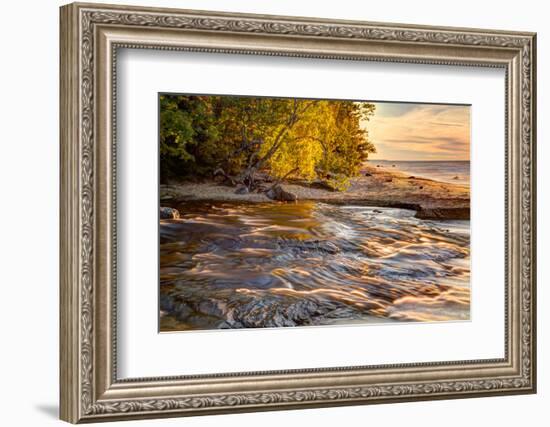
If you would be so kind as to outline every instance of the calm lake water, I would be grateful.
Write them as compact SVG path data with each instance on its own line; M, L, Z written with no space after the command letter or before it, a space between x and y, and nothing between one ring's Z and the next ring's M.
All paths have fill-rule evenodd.
M160 291L161 331L227 328L248 328L412 321L437 321L468 320L470 313L470 221L427 221L414 218L414 212L401 209L330 205L316 202L299 202L295 204L263 203L256 204L234 203L201 203L179 204L182 219L160 222Z
M372 166L380 165L385 168L391 168L418 177L428 178L439 181L451 183L470 184L470 161L402 161L380 160L371 160L367 163Z

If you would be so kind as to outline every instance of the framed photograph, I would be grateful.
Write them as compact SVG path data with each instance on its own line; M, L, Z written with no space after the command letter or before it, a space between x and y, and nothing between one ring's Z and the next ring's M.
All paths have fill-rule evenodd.
M536 38L533 33L375 23L76 3L61 7L61 207L60 360L61 418L71 423L529 393L536 392L535 124Z

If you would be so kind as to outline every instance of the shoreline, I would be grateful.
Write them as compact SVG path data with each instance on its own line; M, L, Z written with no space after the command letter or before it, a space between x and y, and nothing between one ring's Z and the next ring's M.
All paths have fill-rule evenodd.
M342 205L359 205L377 207L387 207L407 209L416 211L416 217L422 219L453 220L470 220L470 189L468 185L450 183L409 175L401 171L365 164L362 168L359 176L350 179L350 186L346 191L338 192L312 186L298 180L288 180L281 183L285 190L296 195L299 201L314 201ZM161 205L171 205L191 201L217 202L284 203L271 200L263 193L235 194L235 188L212 181L197 183L185 182L160 185L160 197Z

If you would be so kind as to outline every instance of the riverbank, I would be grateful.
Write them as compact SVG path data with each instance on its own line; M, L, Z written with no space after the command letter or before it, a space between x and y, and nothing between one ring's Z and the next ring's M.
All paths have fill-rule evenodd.
M346 191L338 192L292 180L282 183L285 190L296 195L298 200L308 200L341 205L357 205L381 207L392 207L415 210L417 219L470 219L470 189L468 185L447 183L410 175L390 167L378 167L374 164L368 164L362 168L360 176L352 179L349 187ZM177 203L189 200L220 201L265 202L272 201L263 193L236 194L234 188L214 182L203 182L201 183L180 183L160 186L161 205Z

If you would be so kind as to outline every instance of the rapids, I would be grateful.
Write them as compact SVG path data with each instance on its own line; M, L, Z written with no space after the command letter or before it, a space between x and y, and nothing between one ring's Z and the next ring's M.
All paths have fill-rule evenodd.
M173 331L228 328L250 328L411 321L443 321L468 320L470 315L470 221L428 221L414 218L414 212L402 209L356 206L340 206L314 202L302 202L285 204L271 203L187 202L178 206L182 218L175 220L160 220L160 331Z

